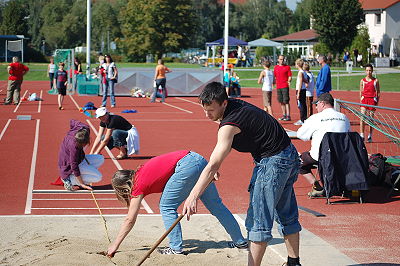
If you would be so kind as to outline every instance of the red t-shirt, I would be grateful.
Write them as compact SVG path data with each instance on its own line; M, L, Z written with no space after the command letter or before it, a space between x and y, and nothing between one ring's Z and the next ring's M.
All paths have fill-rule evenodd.
M134 197L141 195L145 196L154 193L161 193L169 179L172 175L174 173L177 162L190 152L187 150L180 150L155 157L151 159L147 162L136 172L135 177L135 183L133 187L131 195Z
M373 78L369 81L368 82L366 78L362 78L363 86L362 96L372 98L376 96L376 80L377 79Z
M287 88L289 87L288 82L288 78L292 76L292 72L291 71L290 66L286 65L276 65L274 68L274 74L276 82L276 88L278 89Z
M29 71L29 68L26 66L18 62L14 62L16 63L12 63L9 65L11 68L11 70L9 72L10 76L9 76L8 80L23 80L23 74L28 71Z

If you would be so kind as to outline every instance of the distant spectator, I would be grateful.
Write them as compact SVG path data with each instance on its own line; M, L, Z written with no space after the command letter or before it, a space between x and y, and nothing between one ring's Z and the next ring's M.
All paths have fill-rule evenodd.
M284 63L285 58L283 55L279 55L278 60L278 64L274 68L274 75L276 83L278 102L280 103L282 112L283 113L282 117L278 118L278 120L289 121L291 120L290 113L290 102L289 89L290 83L292 79L292 73L290 67Z
M324 93L330 92L332 88L331 81L331 73L329 65L327 63L327 57L321 54L318 58L318 62L321 66L321 69L317 77L316 86L316 91L317 97Z
M272 106L271 102L272 96L272 87L275 82L273 73L270 69L270 67L271 63L269 61L265 61L262 65L263 65L264 69L260 74L258 81L258 84L263 84L262 86L262 90L263 100L264 110L270 114L272 117L273 115Z
M66 71L64 69L64 63L62 62L59 63L59 68L55 73L54 79L55 87L57 88L58 94L58 109L60 110L64 110L63 105L63 100L65 95L66 97L66 92L68 80L68 75Z
M106 55L105 57L105 61L102 66L103 69L105 74L106 80L105 84L103 84L103 90L102 107L106 107L107 103L107 95L109 92L111 104L111 108L115 107L116 103L115 99L114 88L115 83L117 82L118 70L113 60L110 55Z
M17 57L13 57L12 60L13 61L7 68L8 73L9 75L8 80L7 95L5 100L4 105L10 105L13 99L15 105L18 105L20 101L20 94L21 86L23 81L23 77L29 70L29 68L23 64L19 62L19 58Z
M54 59L52 58L51 57L50 62L48 65L47 72L47 76L49 77L50 81L50 89L53 89L54 76L56 69L56 65L54 63Z
M158 65L156 66L154 78L155 84L154 93L152 94L151 103L155 102L156 97L157 93L157 89L158 90L160 86L162 90L162 97L161 102L165 102L166 94L167 94L166 89L166 74L172 72L169 68L165 66L163 61L164 60L160 59L158 61Z
M362 104L372 105L377 106L380 98L380 87L379 80L372 76L373 72L373 65L369 64L365 66L366 77L360 81L360 98ZM375 108L367 106L361 106L361 113L370 117L374 117ZM366 123L365 125L364 119L361 118L360 125L360 135L364 140L364 134ZM369 134L367 140L368 142L372 142L372 135L373 127L370 126Z
M304 61L301 59L297 59L295 64L298 70L298 73L296 81L296 95L297 103L300 113L300 120L294 123L296 125L302 125L305 120L307 117L306 95L306 86L308 83L308 77L306 73L305 73L303 69Z
M313 103L312 105L313 100L315 85L315 79L313 74L310 70L310 67L308 63L304 63L303 68L308 77L308 82L306 85L306 98L307 114L307 118L311 116L313 113Z

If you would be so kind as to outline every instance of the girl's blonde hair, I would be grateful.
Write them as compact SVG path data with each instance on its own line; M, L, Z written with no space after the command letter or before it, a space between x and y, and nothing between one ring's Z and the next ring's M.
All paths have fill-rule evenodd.
M299 60L298 58L295 62L295 64L302 68L304 63L304 60L299 58Z
M132 188L133 184L133 179L135 172L134 170L117 170L112 178L112 186L119 201L126 203L127 207L129 208L130 204Z

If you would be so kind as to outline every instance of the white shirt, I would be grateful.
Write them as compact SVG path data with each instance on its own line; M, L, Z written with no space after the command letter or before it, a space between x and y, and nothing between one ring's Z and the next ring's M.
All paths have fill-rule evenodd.
M310 155L314 160L318 161L319 151L321 141L326 132L350 132L350 123L347 117L342 113L336 111L332 108L329 108L311 116L306 120L305 120L303 125L298 129L297 134L298 138L306 141L311 139L311 146Z
M302 90L306 89L305 83L304 80L307 79L308 79L308 77L303 70L299 70L298 76L296 80L296 90ZM300 72L303 77L303 82L301 82L300 77L299 79Z
M309 82L308 80L308 87L306 87L306 96L308 97L312 97L314 96L315 80L314 76L313 76L312 72L304 72L307 74Z
M108 66L108 68L106 63L103 63L102 67L104 68L107 74L107 78L110 79L114 76L114 68L117 66L113 63L115 62L111 62Z
M55 64L51 64L50 62L49 67L49 71L47 72L52 73L54 74L55 73L56 65Z
M264 72L263 82L262 91L272 91L272 87L274 79L273 72L265 69Z

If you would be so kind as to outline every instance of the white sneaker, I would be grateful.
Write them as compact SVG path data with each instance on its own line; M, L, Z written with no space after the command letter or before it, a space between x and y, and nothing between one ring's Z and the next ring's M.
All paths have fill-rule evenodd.
M300 120L298 120L298 121L293 124L295 125L303 125L303 122Z

